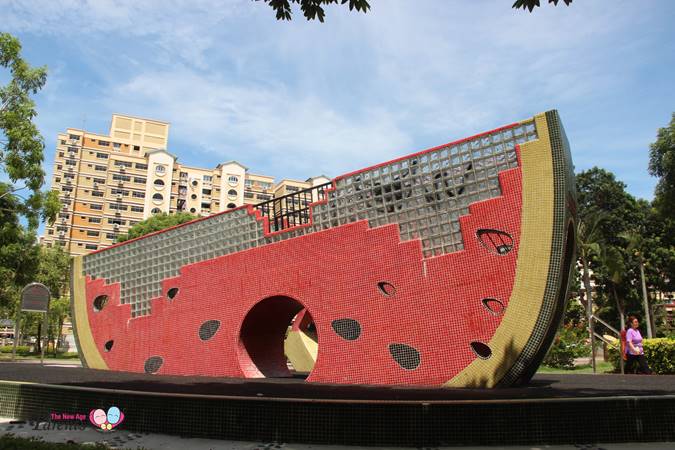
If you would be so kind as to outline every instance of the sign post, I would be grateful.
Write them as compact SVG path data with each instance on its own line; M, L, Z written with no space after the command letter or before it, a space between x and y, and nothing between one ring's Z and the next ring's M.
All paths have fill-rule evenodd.
M47 335L48 317L50 298L50 294L48 288L42 284L34 282L27 285L23 288L21 295L21 302L19 310L16 317L14 342L12 356L12 361L15 360L17 345L20 334L20 329L21 313L25 311L28 312L35 312L44 313L44 320L42 328L44 329L45 335ZM41 342L41 364L44 364L44 350L45 344L42 340L42 330L38 338L38 342Z

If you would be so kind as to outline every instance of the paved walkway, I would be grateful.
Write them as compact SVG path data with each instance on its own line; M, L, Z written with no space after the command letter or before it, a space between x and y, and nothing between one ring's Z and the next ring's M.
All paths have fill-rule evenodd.
M103 443L115 449L134 449L141 447L151 450L157 449L168 450L203 450L220 449L243 450L274 450L278 449L293 450L336 450L344 447L323 445L310 445L269 442L265 443L186 438L162 434L130 433L123 430L106 433L98 432L92 426L82 430L67 431L61 430L44 430L46 423L33 423L19 422L6 418L0 418L0 435L11 433L19 437L37 437L50 442L65 443L69 442L80 443ZM592 450L616 450L647 449L651 450L671 448L675 448L675 443L625 443L621 444L588 444L556 446L515 446L493 447L471 447L472 449L487 450L511 449L534 450L544 449L559 450L575 449ZM366 449L367 447L345 447L352 450Z

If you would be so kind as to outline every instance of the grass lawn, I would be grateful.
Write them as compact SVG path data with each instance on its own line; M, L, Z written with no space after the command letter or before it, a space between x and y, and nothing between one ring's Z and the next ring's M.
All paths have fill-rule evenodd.
M536 373L544 373L567 374L582 374L593 373L592 366L588 364L576 366L575 365L574 369L567 370L545 366L541 365ZM602 361L598 361L596 364L596 373L609 373L614 371L613 367L611 363Z

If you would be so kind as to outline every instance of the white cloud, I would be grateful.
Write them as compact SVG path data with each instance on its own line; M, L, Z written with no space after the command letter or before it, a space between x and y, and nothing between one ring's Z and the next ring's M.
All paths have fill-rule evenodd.
M322 172L334 175L391 157L412 145L410 138L399 129L394 118L384 110L375 108L361 113L358 117L350 117L333 109L316 96L294 94L280 84L273 83L265 85L241 83L233 86L215 77L207 77L185 69L172 73L145 73L116 88L109 99L111 109L118 110L125 106L148 116L159 117L172 122L172 137L179 141L192 143L193 149L174 149L179 155L186 150L209 152L223 160L236 159L250 166L253 172L261 166L273 169L278 176L308 177Z

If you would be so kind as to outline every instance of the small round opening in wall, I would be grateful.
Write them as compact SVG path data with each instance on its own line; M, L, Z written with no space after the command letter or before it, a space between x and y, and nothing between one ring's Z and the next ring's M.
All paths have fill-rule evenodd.
M236 204L232 203L228 203L227 208L229 209L236 208Z
M382 281L377 284L378 289L383 296L388 297L395 295L396 291L395 287L390 283Z
M172 300L173 300L178 293L179 291L179 289L175 287L171 288L167 291L167 297Z
M114 340L108 340L104 345L104 351L107 352L111 351L113 347L114 343Z
M233 175L228 177L228 182L231 186L235 186L238 184L239 180L240 179L236 176Z
M474 341L470 343L470 345L472 350L479 358L484 359L488 359L492 356L492 351L488 345L482 342L478 341Z
M196 187L198 184L198 180L194 179L191 181L191 185L194 187Z
M153 183L155 188L158 189L163 189L165 185L164 181L160 179L156 179Z
M155 193L152 198L153 202L156 203L161 203L163 200L163 195L159 193Z
M197 195L196 194L192 194L191 197L192 201L193 200L197 199Z
M106 295L99 295L94 299L93 304L93 308L95 312L99 312L100 311L104 308L108 301L108 296Z
M155 168L155 173L160 176L163 176L166 172L166 167L162 165L156 165Z
M153 208L151 211L152 214L157 214L161 213L161 209L159 208Z
M230 189L227 194L230 199L233 199L237 197L237 191L233 189Z
M196 209L194 208L190 208L190 213L194 213L192 214L196 213Z

